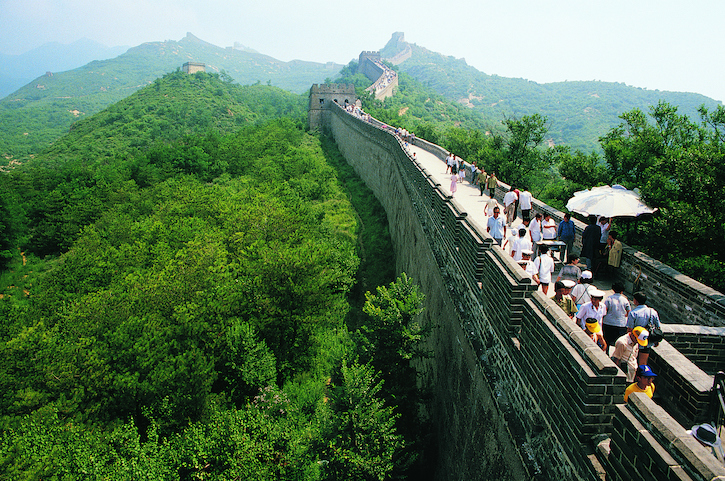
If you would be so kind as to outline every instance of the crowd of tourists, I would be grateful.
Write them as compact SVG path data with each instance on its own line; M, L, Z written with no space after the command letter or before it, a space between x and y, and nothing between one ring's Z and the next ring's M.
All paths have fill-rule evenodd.
M565 214L562 221L557 224L547 212L532 215L532 194L525 188L510 187L503 197L503 206L494 197L498 182L494 172L488 174L474 163L468 164L452 154L446 157L446 172L469 168L468 182L479 186L480 196L488 189L489 200L484 203L484 213L487 218L486 229L496 243L504 249L540 287L546 296L552 283L554 291L552 299L574 323L626 373L627 387L622 400L626 403L632 393L640 392L652 398L654 394L656 374L648 364L650 352L663 338L658 311L647 305L648 300L645 292L635 292L631 300L625 296L623 283L616 281L612 283L612 294L608 295L594 284L594 279L616 279L621 264L623 246L610 218L603 216L588 216L588 225L582 234L582 251L579 255L574 249L577 233L570 214ZM721 441L714 427L707 423L692 427L688 432L713 453L721 462L725 463ZM558 241L560 260L565 260L554 281L556 265L547 243L539 241ZM514 226L520 209L522 222ZM457 190L452 176L451 193ZM580 256L585 260L584 266L579 266Z
M383 90L389 86L394 81L398 74L393 70L389 68L381 62L373 61L375 64L383 70L383 72L379 78L366 90L371 91L379 92Z

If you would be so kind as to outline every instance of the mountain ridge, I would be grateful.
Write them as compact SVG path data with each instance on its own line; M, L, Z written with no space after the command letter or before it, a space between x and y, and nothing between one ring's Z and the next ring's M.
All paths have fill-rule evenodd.
M516 117L538 113L550 120L549 145L565 144L585 152L599 149L598 139L621 122L619 115L634 108L646 111L661 100L677 106L680 112L699 120L698 108L702 105L712 108L722 103L698 93L652 90L629 86L621 82L585 81L571 81L542 83L520 78L501 77L495 74L487 74L466 63L465 59L444 55L405 41L402 32L396 32L382 50L385 58L393 58L405 48L410 48L412 53L395 67L448 99L458 102L489 117L502 119L505 115Z
M68 130L74 122L100 111L167 73L180 69L186 61L204 62L209 73L224 73L242 85L265 82L298 94L307 91L312 83L322 83L325 78L334 76L343 66L332 62L324 64L301 61L284 62L254 51L217 47L188 33L179 41L168 40L142 43L111 59L93 61L70 71L41 75L0 101L0 126L5 134L0 139L0 154L7 158L25 156L41 151Z

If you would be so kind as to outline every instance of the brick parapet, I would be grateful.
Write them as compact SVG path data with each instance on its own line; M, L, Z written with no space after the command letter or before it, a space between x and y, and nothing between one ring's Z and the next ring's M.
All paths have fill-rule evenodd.
M676 324L663 324L662 327L666 337L670 344L707 374L713 375L717 372L725 369L725 328L719 327L700 326Z
M690 426L695 424L709 421L714 377L706 373L676 349L667 341L662 341L657 347L653 347L648 363L657 374L655 395L658 402L673 417L684 426Z
M673 418L659 406L642 393L632 393L627 404L617 405L612 434L608 445L598 452L607 470L608 480L699 480L725 480L725 468Z

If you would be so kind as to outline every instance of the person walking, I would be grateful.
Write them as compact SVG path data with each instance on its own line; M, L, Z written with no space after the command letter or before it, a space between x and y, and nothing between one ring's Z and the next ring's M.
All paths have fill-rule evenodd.
M532 206L532 194L525 188L519 193L519 199L522 216L523 221L530 221L532 217L530 217Z
M575 224L571 219L571 214L565 213L563 220L559 224L557 231L557 235L558 239L566 244L566 256L562 255L562 258L568 258L568 256L572 251L575 240L576 234Z
M494 172L493 171L486 181L486 184L489 190L489 197L494 198L495 196L495 191L497 186L498 180L496 177L496 173Z
M511 226L516 217L515 203L517 199L517 196L512 186L510 189L505 195L503 200L504 206L504 211L506 215L506 222L508 226Z
M499 207L495 207L493 211L493 216L488 218L487 227L487 231L494 239L499 246L502 246L502 241L506 234L506 226L505 221L500 215L500 211Z
M455 196L454 195L457 191L457 186L459 178L456 172L451 175L451 182L450 187L451 197Z
M603 333L608 345L613 346L620 337L627 333L627 318L631 309L628 299L623 295L624 285L620 282L616 282L612 284L613 294L607 297L604 302L607 312L603 319Z
M541 286L542 291L546 296L548 293L548 287L551 282L555 264L553 258L548 254L549 248L545 244L539 247L539 255L534 262L534 266L536 273L533 278L536 283Z

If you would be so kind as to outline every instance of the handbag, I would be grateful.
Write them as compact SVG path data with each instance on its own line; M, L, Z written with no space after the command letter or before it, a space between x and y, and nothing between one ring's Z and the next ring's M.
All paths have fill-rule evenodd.
M650 307L650 316L649 316L647 329L649 332L648 342L656 345L664 339L664 334L660 327L659 320L657 320L656 325L654 321L656 318L652 314Z

